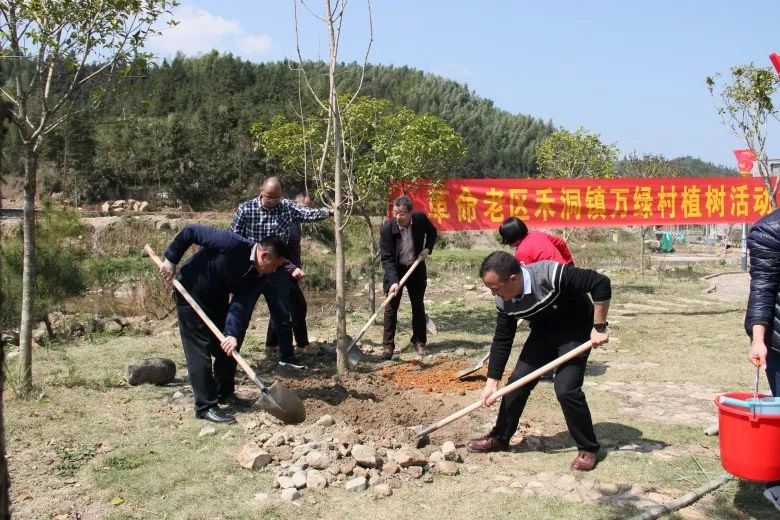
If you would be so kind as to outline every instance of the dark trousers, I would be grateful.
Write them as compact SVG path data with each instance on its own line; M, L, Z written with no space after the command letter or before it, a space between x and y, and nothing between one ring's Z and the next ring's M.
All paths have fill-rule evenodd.
M579 450L597 452L600 447L595 435L591 416L582 387L589 351L570 360L557 368L554 384L555 392L562 409L568 429ZM516 366L509 379L507 384L522 378L545 364L577 347L589 339L589 331L574 331L550 333L532 331L525 343ZM531 392L538 382L538 378L503 398L500 405L498 416L492 435L508 442L515 433L522 413Z
M201 416L209 409L216 406L219 398L233 394L235 389L235 375L237 364L233 357L228 357L220 347L218 340L204 322L183 298L177 297L177 311L180 333L195 401L195 411L197 416ZM202 306L209 317L215 324L224 324L227 312L227 301L224 305L215 310Z
M292 343L292 325L290 309L291 305L290 275L282 267L266 276L266 286L263 293L269 309L270 318L268 331L265 343L269 344L269 338L273 338L272 344L279 347L279 359L285 361L294 358Z
M306 321L307 311L307 303L300 284L289 275L290 291L289 305L293 336L298 347L304 347L309 344L309 339ZM268 325L266 340L266 345L275 347L279 345L279 341L277 337L276 324L272 316Z
M418 342L427 343L426 321L424 303L424 297L427 284L427 277L424 269L418 267L410 276L404 286L386 306L384 310L384 323L383 346L395 347L394 341L397 325L397 314L404 287L406 289L411 302L412 318L412 343ZM407 266L400 266L398 272L399 276L403 277L408 270Z

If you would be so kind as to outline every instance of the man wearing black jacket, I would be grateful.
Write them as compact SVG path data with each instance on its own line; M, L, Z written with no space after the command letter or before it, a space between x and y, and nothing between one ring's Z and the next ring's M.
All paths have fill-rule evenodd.
M426 344L427 339L424 297L427 281L427 274L424 261L432 252L437 236L437 230L426 215L418 212L412 213L412 202L407 196L400 196L395 199L393 205L393 218L385 223L380 230L380 252L384 273L383 288L387 295L396 295L384 309L383 359L391 360L395 347L394 341L397 323L397 314L402 293L399 289L399 282L417 258L423 258L421 262L405 283L412 307L412 326L413 332L411 340L419 356L427 354Z
M780 210L775 210L754 224L748 237L747 244L750 251L750 290L747 310L744 323L746 332L751 339L751 345L748 357L750 361L765 369L772 395L776 397L780 397ZM765 484L764 496L780 511L780 480Z
M508 252L494 252L485 259L480 270L480 277L495 297L498 314L488 367L488 380L481 396L484 406L490 406L495 401L489 398L497 389L510 354L519 319L527 319L531 330L508 384L517 380L590 340L594 347L608 342L607 313L611 296L611 287L609 278L595 271L549 261L543 261L522 267ZM586 471L593 469L600 446L596 438L590 413L582 387L588 355L584 353L559 366L554 381L555 390L570 433L578 447L578 453L570 467L575 470ZM504 451L517 428L524 406L538 379L503 397L495 426L488 435L471 441L466 446L470 452Z
M226 339L220 343L203 321L181 295L175 293L180 333L194 396L196 417L216 423L229 423L235 421L234 417L221 411L217 403L247 407L252 401L235 396L235 375L237 363L232 356L233 351L239 351L257 300L268 288L267 274L274 272L286 259L286 245L276 237L267 238L258 243L250 242L233 233L196 225L187 225L175 238L164 252L165 260L158 271L169 283L176 274L177 265L191 245L197 244L202 248L182 265L177 278L215 324L223 330ZM277 304L273 298L267 298L269 307Z

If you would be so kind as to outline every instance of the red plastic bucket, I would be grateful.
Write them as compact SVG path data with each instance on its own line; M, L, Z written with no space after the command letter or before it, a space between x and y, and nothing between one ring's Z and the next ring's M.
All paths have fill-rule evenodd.
M721 403L718 396L714 401L719 410L719 430L721 462L724 469L735 476L743 479L762 482L780 480L780 415L754 414L748 409ZM724 396L744 401L753 397L753 393L745 392L724 393Z

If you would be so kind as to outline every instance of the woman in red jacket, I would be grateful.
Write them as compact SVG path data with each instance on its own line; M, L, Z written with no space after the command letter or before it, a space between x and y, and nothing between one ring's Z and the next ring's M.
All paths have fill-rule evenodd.
M531 264L543 260L550 260L565 264L573 264L573 258L564 239L541 231L529 231L525 223L516 217L509 217L503 221L499 229L499 233L502 238L502 243L515 247L514 255L518 262L525 265Z
M550 260L565 264L573 264L573 258L564 239L541 231L529 231L525 223L516 217L509 217L503 221L499 229L499 233L502 238L502 243L515 247L514 257L521 264L526 265L545 260ZM541 380L553 380L556 370L552 370L541 376Z

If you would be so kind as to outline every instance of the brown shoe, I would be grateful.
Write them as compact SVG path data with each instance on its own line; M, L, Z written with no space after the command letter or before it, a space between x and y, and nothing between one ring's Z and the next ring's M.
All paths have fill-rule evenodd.
M574 470L581 471L591 471L595 467L597 460L597 453L585 451L579 451L576 457L572 462L570 467Z
M430 353L425 344L421 342L416 342L415 341L414 346L418 355L422 357L427 355Z
M470 441L466 444L466 448L469 452L476 453L483 453L499 451L506 451L508 448L508 443L497 438L489 434L482 437L477 438Z
M382 348L381 359L386 360L391 360L393 356L394 352L394 346L384 345Z

